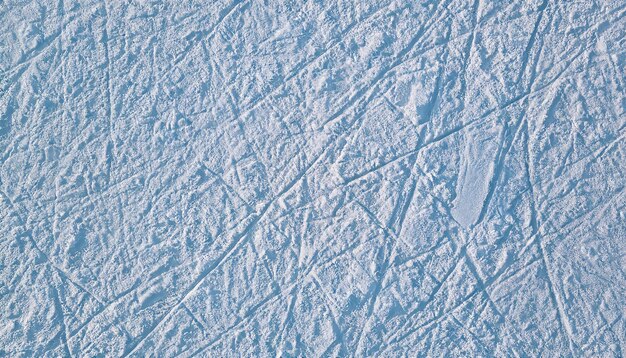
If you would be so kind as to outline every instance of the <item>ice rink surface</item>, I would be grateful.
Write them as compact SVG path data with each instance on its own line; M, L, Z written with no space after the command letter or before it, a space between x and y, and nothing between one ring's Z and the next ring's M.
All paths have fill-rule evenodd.
M623 357L626 350L626 2L618 0L560 1L447 0L443 1L273 1L144 1L0 0L0 357L171 357L468 356Z

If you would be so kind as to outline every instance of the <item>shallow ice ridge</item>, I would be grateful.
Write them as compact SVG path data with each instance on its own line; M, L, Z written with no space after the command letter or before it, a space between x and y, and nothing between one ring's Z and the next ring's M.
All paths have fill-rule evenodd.
M623 357L626 349L626 3L620 0L438 1L297 0L139 1L105 0L0 0L0 357L340 357L349 356L516 357Z

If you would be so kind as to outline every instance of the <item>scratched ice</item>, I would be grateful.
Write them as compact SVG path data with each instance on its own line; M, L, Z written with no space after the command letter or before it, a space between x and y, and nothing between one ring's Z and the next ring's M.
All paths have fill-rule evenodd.
M576 1L552 0L335 1L239 0L200 1L0 0L0 357L62 357L415 356L625 356L626 343L626 4L619 0Z

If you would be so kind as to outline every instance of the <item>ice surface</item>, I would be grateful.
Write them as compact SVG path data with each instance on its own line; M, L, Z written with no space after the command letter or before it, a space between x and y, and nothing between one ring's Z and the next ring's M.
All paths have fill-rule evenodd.
M626 349L626 127L626 4L623 0L573 1L496 1L476 0L414 1L283 1L265 0L176 1L0 0L0 356L20 357L163 356L581 356L622 357Z

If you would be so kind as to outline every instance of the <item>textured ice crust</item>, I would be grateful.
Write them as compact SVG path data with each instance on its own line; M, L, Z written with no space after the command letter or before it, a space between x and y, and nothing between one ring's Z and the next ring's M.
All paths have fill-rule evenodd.
M103 0L0 0L0 357L168 357L469 356L622 357L626 352L626 88L626 2L618 0L441 1L295 0L141 1Z

